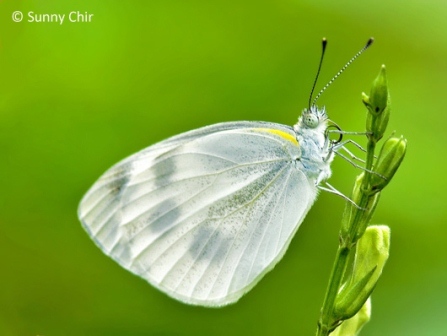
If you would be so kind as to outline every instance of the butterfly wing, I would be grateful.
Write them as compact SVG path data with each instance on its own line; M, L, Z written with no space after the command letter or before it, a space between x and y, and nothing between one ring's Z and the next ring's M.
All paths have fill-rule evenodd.
M218 124L182 134L161 142L131 156L111 168L93 185L81 202L78 213L85 229L100 248L123 267L140 276L165 293L185 303L209 306L220 306L235 302L248 291L280 260L316 196L316 186L303 173L297 160L301 154L293 129L278 124L255 122L235 122Z

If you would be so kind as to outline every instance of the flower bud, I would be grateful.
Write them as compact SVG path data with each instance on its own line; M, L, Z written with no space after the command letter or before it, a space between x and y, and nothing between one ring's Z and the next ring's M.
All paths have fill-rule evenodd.
M376 142L381 139L386 129L389 120L390 112L390 100L387 83L385 66L383 64L379 74L373 82L369 97L362 92L362 100L369 112L367 116L366 128L369 133L371 138Z
M389 255L390 235L389 227L382 225L380 226L369 226L357 244L355 258L350 276L339 293L335 302L334 313L337 319L344 320L352 317L359 311L371 294L381 274Z
M392 137L385 142L382 147L377 161L374 170L377 174L373 174L371 177L371 184L372 190L380 191L389 183L392 178L399 167L404 157L406 152L407 142L403 137L398 138Z
M382 65L381 69L379 74L373 82L372 87L370 93L369 101L370 109L371 114L378 115L382 113L388 105L389 99L388 91L385 65Z
M377 205L380 196L380 192L376 192L368 197L367 203L363 209L359 209L349 202L346 205L343 216L340 234L342 239L346 238L347 239L355 237L352 241L356 242L361 237L365 231L367 226L369 223ZM365 173L361 173L357 178L350 198L355 204L360 205L360 202L363 196L362 186ZM356 232L350 232L352 227L352 223L359 212L361 213L360 218L357 218Z

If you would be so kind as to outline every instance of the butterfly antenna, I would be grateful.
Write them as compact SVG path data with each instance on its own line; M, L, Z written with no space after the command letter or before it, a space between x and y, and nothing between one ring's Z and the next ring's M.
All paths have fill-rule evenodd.
M372 36L367 42L365 46L347 62L341 69L320 91L315 98L312 103L312 105L314 105L324 91L344 72L353 61L361 55L364 51L370 47L374 40ZM320 61L320 65L321 67L321 63ZM309 104L310 106L310 101Z
M318 68L317 72L312 88L309 98L309 102L308 107L310 111L311 106L312 96L318 79L322 65L323 60L326 48L327 42L326 38L323 38L322 41L322 52Z

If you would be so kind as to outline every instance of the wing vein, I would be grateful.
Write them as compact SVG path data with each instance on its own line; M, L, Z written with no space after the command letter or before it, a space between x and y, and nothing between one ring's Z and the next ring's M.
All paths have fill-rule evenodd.
M238 265L240 265L240 260L241 262L242 257L247 249L255 231L256 230L253 230L248 240L248 241L243 250L240 254L237 264ZM234 268L232 280L229 284L228 286L228 290L230 288L234 280L234 274L237 268L238 267ZM262 213L264 213L265 210L267 206L268 202L265 203L264 208ZM279 177L280 174L278 174L275 179ZM273 196L273 195L270 198L270 200Z
M262 237L259 242L255 255L256 255L256 258L252 258L252 261L249 272L247 273L247 277L246 281L247 281L251 274L253 269L254 263L258 256L260 247L265 237L265 235L270 223L277 208L278 204L285 189L288 184L289 179L291 174L290 170L289 173L283 187L282 191L276 201L274 208L270 213L269 220L265 226L264 231L263 229Z
M253 205L254 201L271 186L278 177L282 174L283 170L287 168L287 166L284 166L275 176L254 198L249 203ZM229 253L231 249L232 248L229 248L225 257L223 264L225 264L228 258ZM244 249L241 253L237 264L238 265L247 247L246 245ZM216 283L217 278L220 276L222 268L221 269L218 276L214 281L211 287L213 290ZM235 241L233 238L233 242L231 246L233 246ZM228 289L230 287L231 281L230 280L229 285ZM252 237L254 231L254 229L251 234ZM240 230L239 229L238 232L238 236L240 232ZM232 280L234 275L234 274L234 270L233 273ZM233 269L236 270L237 266ZM264 205L264 209L265 211L265 207ZM273 197L273 196L274 195L270 196Z
M171 186L177 183L183 182L188 180L192 180L206 176L209 177L215 177L214 181L210 183L208 187L203 190L205 190L213 185L213 184L217 178L217 175L232 171L234 169L242 167L240 166L235 166L230 168L214 173L186 178L184 179L175 181L170 183L170 187ZM166 186L161 186L157 188L139 196L139 197L133 199L125 204L123 205L127 205L131 203L139 200L156 192ZM135 217L129 220L125 223L122 224L124 225L128 224L132 221L138 220L141 217L145 215L162 202L159 202L144 211ZM184 202L177 205L173 208L168 211L171 211L181 205L190 200L190 198ZM154 221L165 215L164 213L157 217ZM283 161L281 160L275 160L271 162ZM193 197L197 195L197 192ZM206 204L207 207L210 204ZM270 161L267 163L271 163ZM138 234L139 232L135 233Z
M199 177L204 177L211 176L229 171L230 171L235 168L247 167L260 164L265 164L272 163L280 161L284 161L284 157L279 159L269 160L258 161L246 163L236 163L236 165L231 167L227 168L211 173L204 174L193 176L187 177L183 179L180 179L174 182L170 181L170 183L169 184L186 181L189 179L191 179ZM150 179L140 181L136 183L128 184L131 186L137 186L140 184L151 182L155 180L159 179L160 176L155 176L152 178L148 178ZM166 187L166 184L162 185L160 185L159 188L152 190L151 192L155 191L162 187ZM141 195L144 196L145 194ZM152 165L151 168L153 167Z
M229 213L224 216L221 216L209 218L205 218L205 220L200 222L194 226L189 229L180 236L170 245L162 252L157 257L153 262L154 263L164 254L171 248L175 245L176 242L183 238L187 234L197 227L200 224L207 220L212 219L223 219L228 217L237 212L248 204L250 204L254 201L250 200L239 207L233 211ZM191 216L200 211L204 209L202 207L201 209L197 211L189 216L185 218L178 223L176 225L180 224L191 217ZM174 228L174 226L172 226L169 230L165 232L154 240L151 244L158 240L170 230ZM258 194L253 197L253 199L257 198L265 189L264 187ZM140 255L149 248L150 248L150 245L143 250L138 254ZM263 177L268 174L268 172L258 178L259 179ZM168 273L172 271L172 267L168 272ZM224 196L228 198L228 195ZM269 183L268 185L265 187L268 187ZM281 170L284 169L283 167Z

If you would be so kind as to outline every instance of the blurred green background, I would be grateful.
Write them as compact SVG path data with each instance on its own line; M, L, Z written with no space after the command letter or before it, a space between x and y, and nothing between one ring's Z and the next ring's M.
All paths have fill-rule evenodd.
M386 63L393 106L389 129L408 138L408 152L401 169L384 192L373 222L391 226L391 256L372 298L372 319L360 335L447 335L447 222L445 156L447 118L445 99L447 88L447 1L301 1L295 0L243 1L32 1L4 0L0 2L0 247L1 265L0 288L0 335L313 335L337 244L337 235L344 203L340 198L323 192L309 213L282 262L236 305L218 310L187 306L172 300L106 257L90 240L77 219L77 204L93 182L111 165L134 152L173 135L212 123L237 120L263 120L292 125L307 102L319 58L323 35L330 41L318 88L322 87L365 42L372 35L377 42L326 91L318 103L326 106L331 118L346 130L364 130L365 110L361 102L361 91L367 92L381 65ZM15 11L64 14L74 11L93 13L92 22L37 23L12 21L11 14ZM331 184L348 195L358 171L342 160L335 159Z

